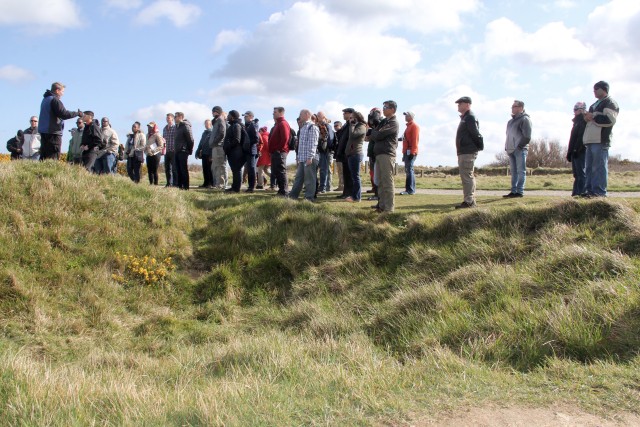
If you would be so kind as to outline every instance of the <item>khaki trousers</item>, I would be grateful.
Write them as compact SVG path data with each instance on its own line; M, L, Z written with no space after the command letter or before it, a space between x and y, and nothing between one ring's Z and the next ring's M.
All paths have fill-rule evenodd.
M222 147L223 146L217 146L212 148L212 161L211 165L213 180L213 184L215 187L224 189L226 186L228 177L227 173L226 162L226 156Z
M476 182L474 172L474 166L477 156L477 152L472 154L464 154L458 155L458 159L459 173L461 178L464 198L464 202L471 204L475 204L475 198Z
M383 211L388 212L394 212L394 207L395 188L394 183L394 169L397 157L386 154L376 155L375 168L375 173L378 183L379 208Z

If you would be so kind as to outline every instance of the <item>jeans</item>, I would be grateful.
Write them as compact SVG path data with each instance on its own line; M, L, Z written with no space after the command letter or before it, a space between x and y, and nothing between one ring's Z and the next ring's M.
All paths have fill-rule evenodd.
M512 153L508 153L510 163L511 177L511 193L523 194L526 180L526 160L528 149L517 149Z
M272 176L275 180L277 184L278 190L278 194L282 195L286 195L288 192L288 187L286 165L287 152L275 152L271 154L271 158Z
M318 161L313 159L310 165L308 165L304 162L297 163L297 168L294 182L291 190L288 196L293 199L297 199L304 183L305 191L305 200L314 200L315 196Z
M351 176L352 180L352 191L351 196L354 201L360 201L362 192L361 189L360 167L362 162L363 156L362 154L348 155L347 161Z
M342 163L343 185L343 190L342 197L351 197L353 190L353 182L346 157Z
M248 176L248 189L252 190L256 188L256 184L257 166L256 168L257 160L257 155L251 154L245 154L245 164L244 166Z
M477 157L477 153L470 154L462 154L458 155L458 160L459 172L462 182L464 202L465 202L471 205L475 203L475 198L476 182L474 172L475 161Z
M177 176L175 168L175 151L167 151L164 157L164 165L166 180L166 186L176 186Z
M600 196L607 196L608 166L608 147L600 143L595 144L585 144L586 150L585 166L586 168L586 192L592 194Z
M177 180L177 184L180 189L188 190L190 185L189 180L188 161L189 153L185 151L180 151L175 153L175 160Z
M333 153L328 152L326 153L319 153L319 164L320 176L319 191L331 191L331 165L333 158Z
M114 165L116 162L116 157L114 153L110 153L106 152L101 158L96 159L94 166L95 173L100 174L108 174L113 173Z
M572 163L572 170L574 178L573 188L572 192L572 196L580 195L586 192L586 170L585 166L586 156L586 151L581 151L577 153L573 153L571 157Z
M410 194L415 194L416 190L415 176L414 169L414 165L416 156L412 155L406 155L405 153L404 160L405 171L406 177L405 190Z

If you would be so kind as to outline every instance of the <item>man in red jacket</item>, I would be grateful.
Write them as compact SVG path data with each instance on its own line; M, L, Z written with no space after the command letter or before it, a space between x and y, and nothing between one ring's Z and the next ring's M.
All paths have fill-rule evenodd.
M406 121L406 129L403 136L403 160L405 168L406 179L405 190L399 194L403 195L411 195L415 194L416 190L414 167L415 160L418 153L420 127L414 121L415 114L410 111L403 113Z
M288 192L288 187L286 167L286 159L289 151L290 127L284 116L285 110L283 107L274 107L273 116L275 124L270 134L268 144L271 157L271 163L272 173L275 177L278 188L278 195L282 196L286 196Z

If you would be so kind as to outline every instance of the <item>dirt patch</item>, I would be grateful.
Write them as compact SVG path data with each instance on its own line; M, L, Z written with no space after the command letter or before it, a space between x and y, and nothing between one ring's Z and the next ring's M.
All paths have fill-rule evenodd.
M422 419L407 425L418 427L434 426L453 427L470 426L503 427L518 427L522 426L551 427L595 427L640 426L640 416L630 413L622 413L611 415L607 417L590 414L576 408L563 407L559 408L529 408L517 407L503 408L487 407L485 408L469 408L447 415L440 416L434 419Z

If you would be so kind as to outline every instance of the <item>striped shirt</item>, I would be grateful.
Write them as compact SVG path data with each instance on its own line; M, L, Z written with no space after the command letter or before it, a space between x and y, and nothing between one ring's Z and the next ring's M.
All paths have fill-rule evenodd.
M174 152L175 150L175 132L176 128L175 124L170 126L166 125L163 130L163 138L165 139L166 143L166 151L169 152Z
M304 126L299 130L298 141L297 163L303 163L310 159L319 160L317 149L320 134L318 126L317 126L310 121L307 121Z

